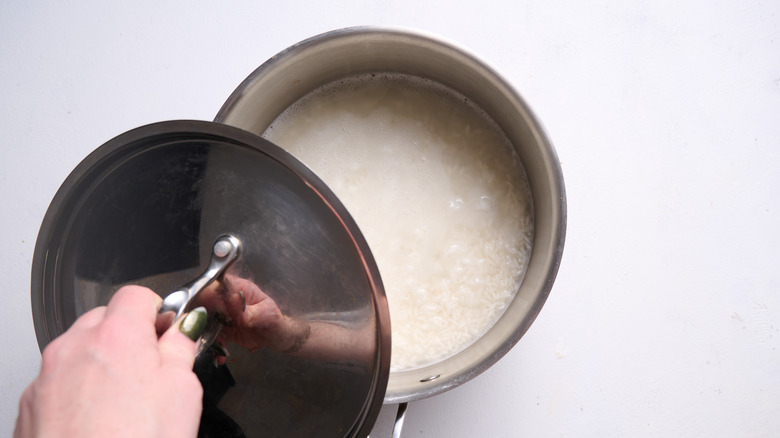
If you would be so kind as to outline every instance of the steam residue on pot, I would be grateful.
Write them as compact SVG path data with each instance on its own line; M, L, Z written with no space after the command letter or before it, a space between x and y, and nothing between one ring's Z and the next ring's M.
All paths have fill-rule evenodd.
M376 259L388 297L392 329L391 371L413 369L443 360L471 345L495 323L516 293L527 267L533 236L533 214L531 197L523 167L502 131L485 114L461 95L429 81L401 75L369 74L330 84L308 95L284 112L266 131L263 136L290 152L324 180L348 209L362 231Z

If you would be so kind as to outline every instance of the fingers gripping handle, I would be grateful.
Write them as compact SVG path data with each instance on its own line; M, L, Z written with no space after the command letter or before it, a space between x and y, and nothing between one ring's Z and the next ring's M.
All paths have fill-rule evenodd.
M232 235L223 235L218 238L213 246L211 259L208 267L202 275L187 285L173 292L164 298L157 317L156 326L157 333L161 334L169 327L184 313L190 310L191 305L198 294L214 281L219 279L226 271L229 266L238 258L240 250L240 241Z

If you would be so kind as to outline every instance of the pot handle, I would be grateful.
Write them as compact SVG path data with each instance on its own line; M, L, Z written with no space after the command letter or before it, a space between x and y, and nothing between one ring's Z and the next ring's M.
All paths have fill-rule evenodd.
M399 404L393 428L393 433L392 438L400 438L405 417L406 412L408 407L408 403L404 402Z

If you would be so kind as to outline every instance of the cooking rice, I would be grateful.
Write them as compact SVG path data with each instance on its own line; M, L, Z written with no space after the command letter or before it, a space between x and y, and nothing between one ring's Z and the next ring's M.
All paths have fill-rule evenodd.
M504 134L488 117L461 95L425 80L399 75L366 75L327 85L300 100L277 119L263 135L290 152L310 168L335 192L362 230L379 267L389 301L392 332L391 371L413 369L445 359L468 347L494 324L514 296L525 272L532 242L533 226L531 196L522 166Z

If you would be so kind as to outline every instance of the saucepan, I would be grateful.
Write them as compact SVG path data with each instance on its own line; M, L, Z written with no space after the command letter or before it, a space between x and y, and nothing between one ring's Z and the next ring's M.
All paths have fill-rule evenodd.
M372 27L354 27L328 32L303 41L279 53L249 75L232 94L214 120L262 135L280 114L309 93L327 84L359 75L382 73L410 75L434 82L455 91L480 107L504 132L515 149L523 165L532 196L534 229L532 247L526 273L513 299L497 322L472 345L456 354L439 362L407 371L391 372L385 396L385 404L400 404L432 396L454 388L477 376L505 355L525 333L539 313L553 285L562 256L566 226L566 198L561 168L556 152L538 120L523 99L499 73L461 47L440 37L414 31Z

